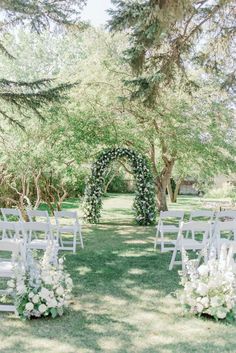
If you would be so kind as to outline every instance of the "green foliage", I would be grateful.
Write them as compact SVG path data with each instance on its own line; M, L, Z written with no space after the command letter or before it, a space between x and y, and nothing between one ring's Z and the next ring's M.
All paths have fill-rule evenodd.
M212 198L216 199L223 198L229 198L233 200L235 200L236 198L236 187L230 183L224 183L222 187L215 188L217 187L212 188L206 192L205 197L208 198Z
M51 1L43 0L37 1L31 0L26 2L22 0L3 0L0 5L1 24L0 33L0 54L8 60L12 66L16 64L15 47L12 51L7 48L9 43L5 38L6 33L11 34L11 27L23 26L30 27L30 29L37 32L38 34L44 30L61 26L65 28L72 25L78 29L83 29L80 19L80 15L81 9L87 1L81 0L76 2L69 0L70 1L61 0ZM25 70L25 79L21 80L11 74L10 77L5 76L5 72L3 68L3 78L0 78L0 101L1 105L0 112L0 116L12 124L24 128L24 125L17 115L25 118L31 115L35 115L41 118L46 117L43 113L43 108L51 103L57 102L61 102L66 95L66 91L72 87L71 83L62 82L58 84L53 84L53 80L48 77L41 78L37 77L33 82L28 79L28 72ZM21 67L22 61L18 65Z
M186 91L191 92L195 90L197 85L189 76L189 68L200 66L208 73L212 72L220 76L224 88L235 90L234 76L233 59L235 29L234 22L234 0L217 1L161 0L142 1L137 0L133 1L112 0L115 7L110 13L112 17L109 23L110 29L116 31L127 31L131 45L124 52L125 61L130 64L133 71L133 78L126 81L131 87L132 91L131 98L141 98L144 104L152 107L157 103L164 88L178 86L179 76Z
M127 148L115 148L113 149L105 150L99 155L97 160L92 167L91 177L89 178L85 194L85 203L84 210L87 220L91 223L98 223L99 219L101 215L102 199L103 190L105 173L107 168L111 162L119 158L127 158L132 167L136 182L136 195L134 203L134 208L136 212L136 222L141 225L146 225L154 223L156 218L154 188L152 176L150 169L145 158L139 154Z

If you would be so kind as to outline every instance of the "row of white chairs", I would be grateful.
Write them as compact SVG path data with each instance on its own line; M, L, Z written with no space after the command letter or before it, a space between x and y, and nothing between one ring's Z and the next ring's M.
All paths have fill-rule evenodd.
M27 247L38 249L45 249L49 240L58 242L59 250L72 250L75 254L77 244L80 244L81 248L84 248L81 225L78 218L77 212L65 211L55 211L55 224L52 224L49 215L47 211L33 210L27 210L27 215L29 219L29 222L24 222L23 218L19 209L2 208L1 211L3 217L3 221L0 221L0 230L2 234L2 239L11 238L23 238ZM74 237L72 241L66 240L62 236L66 234L70 234ZM14 217L14 221L12 221L12 217ZM67 224L64 224L66 220Z
M184 221L185 211L161 211L160 214L159 221L156 227L156 234L154 243L154 247L156 250L157 245L160 244L161 252L172 251L174 250L174 246L176 242L177 236L180 229L180 223ZM209 221L212 225L212 230L213 232L217 222L224 220L236 220L236 210L232 210L222 211L217 212L205 210L200 210L196 211L191 211L188 222L195 221ZM172 237L175 233L175 239L171 240L165 240L165 234L172 235ZM188 237L190 232L194 238L194 229L189 228L186 232Z
M3 257L0 255L0 279L8 279L13 277L15 261L17 261L17 266L27 267L31 265L28 262L28 255L30 250L33 249L46 250L48 246L54 245L52 253L52 262L57 262L57 250L72 250L75 254L77 244L80 244L82 248L84 247L80 221L76 212L64 211L56 211L55 214L54 224L51 223L51 220L47 211L33 210L27 210L28 222L24 222L22 215L19 209L2 208L1 211L3 220L0 220L0 233L3 237L0 241L0 253L3 253ZM0 311L15 312L15 306L10 304L0 304ZM71 241L63 239L63 234L69 234L73 236L73 240ZM6 289L0 289L0 295L8 294ZM7 253L9 254L7 258Z
M170 271L174 265L182 263L182 255L183 249L186 251L200 251L198 259L199 261L201 256L204 256L204 261L206 262L208 258L210 249L213 247L215 248L217 256L219 256L221 248L223 244L228 248L232 247L236 247L236 220L224 222L218 220L214 226L211 222L203 221L199 221L181 222L180 227L177 238L174 247L169 267ZM176 261L177 253L180 252L181 257L181 261ZM193 232L191 237L188 236L188 232Z

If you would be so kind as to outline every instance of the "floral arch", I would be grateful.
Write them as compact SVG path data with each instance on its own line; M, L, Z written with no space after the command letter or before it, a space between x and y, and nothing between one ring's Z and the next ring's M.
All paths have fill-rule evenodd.
M106 171L109 165L114 161L121 158L125 158L129 161L133 171L136 183L136 192L134 204L133 206L136 212L136 220L139 225L148 225L154 223L156 216L155 196L153 178L147 161L145 157L131 149L127 148L114 148L105 150L99 155L92 167L91 175L88 181L85 193L84 208L85 216L89 223L98 223L101 215L102 201L102 196L104 188L105 176Z

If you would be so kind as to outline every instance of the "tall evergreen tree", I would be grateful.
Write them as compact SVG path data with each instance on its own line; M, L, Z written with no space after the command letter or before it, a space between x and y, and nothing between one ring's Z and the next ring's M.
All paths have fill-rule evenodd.
M56 30L58 26L66 27L71 26L82 29L84 25L80 19L80 13L87 0L30 0L26 1L22 0L2 0L0 3L0 14L1 18L0 29L0 55L5 55L14 63L14 53L10 52L7 47L4 40L6 33L11 32L16 26L25 26L39 33L45 29ZM50 78L45 78L32 81L19 81L12 79L2 77L0 80L0 100L1 104L0 111L0 115L12 123L22 126L22 124L16 116L16 112L24 116L29 116L29 113L33 113L42 118L42 109L47 103L60 101L64 97L64 92L70 88L72 84L64 83L55 86Z
M116 8L109 11L112 17L109 23L110 28L116 31L125 30L130 38L130 46L125 53L125 59L131 65L135 78L129 82L134 88L132 98L141 98L145 104L151 105L157 102L158 96L166 85L174 86L176 77L179 79L178 71L188 91L197 87L188 74L188 69L191 60L191 66L201 64L208 71L214 71L219 75L223 86L231 90L235 90L235 61L234 42L236 29L235 24L235 2L231 0L172 0L111 0Z

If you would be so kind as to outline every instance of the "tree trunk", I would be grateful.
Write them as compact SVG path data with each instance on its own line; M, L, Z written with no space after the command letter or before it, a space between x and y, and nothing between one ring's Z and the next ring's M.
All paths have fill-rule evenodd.
M68 195L67 191L66 190L62 184L61 186L63 193L64 194L60 195L60 191L58 189L57 192L57 198L58 196L57 205L57 210L60 211L62 210L62 204L64 200L65 200ZM56 189L55 190L56 192Z
M170 181L172 171L174 164L174 159L170 161L169 162L169 163L166 162L160 174L161 175L156 176L155 181L156 188L157 202L157 207L159 212L162 211L167 211L168 209L167 203L166 192L168 184Z
M118 173L114 173L108 181L106 185L104 187L104 192L106 195L109 186L117 174Z
M155 143L151 141L151 146L150 155L151 157L153 170L154 178L156 193L157 207L159 212L162 211L166 211L168 210L166 197L166 191L168 184L170 181L171 176L175 161L176 161L176 156L175 156L168 155L167 145L166 147L165 142L163 139L160 139L161 145L161 157L164 163L164 165L161 171L162 172L159 172L156 161L156 154ZM154 126L157 132L158 132L159 128L156 125L154 120Z
M165 189L159 186L158 188L157 186L156 194L158 211L160 212L161 211L166 211L168 210L166 194L166 187Z
M39 180L41 176L41 169L36 176L35 174L34 177L34 181L36 192L36 197L37 195L36 199L33 209L37 209L39 206L41 202L41 190L39 184Z
M167 184L167 187L169 198L172 203L175 202L174 199L174 194L172 188L171 181L170 178Z
M176 203L177 201L177 199L180 187L183 180L183 178L180 178L176 183L176 185L174 193L173 202Z

